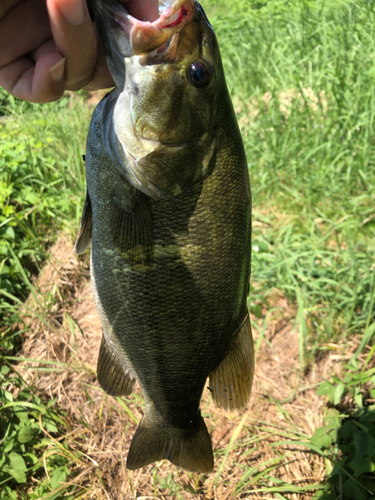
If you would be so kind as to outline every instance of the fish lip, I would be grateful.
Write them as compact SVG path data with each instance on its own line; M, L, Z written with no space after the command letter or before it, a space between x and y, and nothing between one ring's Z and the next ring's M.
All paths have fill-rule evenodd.
M156 50L155 56L159 56L167 50L174 35L180 32L184 26L192 20L195 14L196 10L195 0L174 0L172 4L161 12L159 18L152 22L148 21L142 21L130 15L126 9L123 2L116 0L108 0L103 2L103 6L115 23L120 27L125 35L129 40L133 51L133 55L150 55Z

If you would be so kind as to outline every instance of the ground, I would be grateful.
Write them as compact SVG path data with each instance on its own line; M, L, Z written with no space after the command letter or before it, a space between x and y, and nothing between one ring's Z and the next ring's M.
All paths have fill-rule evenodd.
M204 392L201 406L212 440L215 457L215 468L212 474L204 475L185 473L166 461L131 472L126 469L126 458L132 436L141 417L143 402L139 388L131 397L124 399L108 397L101 389L96 378L96 365L101 336L101 326L90 289L88 255L79 260L74 254L72 241L69 235L62 235L52 249L50 260L35 283L39 294L28 301L27 308L48 310L49 323L33 320L31 332L25 339L21 357L38 360L24 362L22 367L25 377L34 383L45 398L56 398L60 408L65 410L69 433L63 437L71 449L81 456L74 468L74 483L87 490L87 498L109 499L130 498L212 498L224 500L228 498L275 498L251 491L267 484L267 467L272 471L272 476L295 486L318 483L324 479L326 469L322 459L302 447L285 442L292 440L306 441L322 423L325 401L315 394L316 385L339 368L342 353L339 346L332 345L331 354L326 356L309 371L301 372L299 337L295 319L296 311L277 289L272 291L269 311L263 310L260 320L252 316L252 322L258 322L262 333L254 338L257 351L255 377L251 399L247 409L229 413L214 406L207 388ZM304 495L289 493L287 498L311 498ZM53 370L39 371L40 361Z

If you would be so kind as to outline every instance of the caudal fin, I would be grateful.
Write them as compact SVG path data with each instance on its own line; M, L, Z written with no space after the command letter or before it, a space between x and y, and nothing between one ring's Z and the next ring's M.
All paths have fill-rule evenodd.
M131 443L127 459L127 467L130 471L160 460L166 459L175 465L190 471L206 473L211 472L214 464L211 440L204 421L200 416L201 420L198 430L194 433L185 434L169 432L159 427L153 427L148 425L145 419L142 420L135 434Z

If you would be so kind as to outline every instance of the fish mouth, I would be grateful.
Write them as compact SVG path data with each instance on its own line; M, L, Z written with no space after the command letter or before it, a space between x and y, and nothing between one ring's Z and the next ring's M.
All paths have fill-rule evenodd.
M121 29L130 42L133 55L143 55L154 56L159 58L167 53L171 46L172 39L193 19L196 9L194 0L159 0L159 17L152 22L138 19L132 16L125 7L125 3L118 0L106 0L103 6L111 18Z

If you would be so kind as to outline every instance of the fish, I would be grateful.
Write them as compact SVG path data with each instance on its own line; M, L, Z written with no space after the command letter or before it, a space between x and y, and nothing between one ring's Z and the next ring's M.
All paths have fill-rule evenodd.
M201 5L195 0L176 0L165 7L154 22L133 18L118 0L93 0L94 16L115 86L97 106L90 125L85 155L87 190L75 250L78 255L91 246L91 282L93 294L102 325L102 338L98 356L97 375L101 387L111 396L129 396L138 382L145 402L144 414L132 439L127 458L127 469L133 470L164 459L185 470L206 473L213 471L214 463L211 439L200 410L200 401L207 379L213 402L227 410L247 407L254 375L254 348L247 303L250 279L251 235L251 192L245 151L226 82L217 39Z

